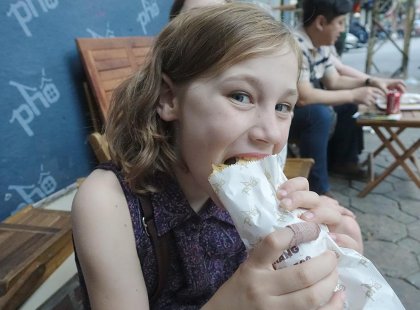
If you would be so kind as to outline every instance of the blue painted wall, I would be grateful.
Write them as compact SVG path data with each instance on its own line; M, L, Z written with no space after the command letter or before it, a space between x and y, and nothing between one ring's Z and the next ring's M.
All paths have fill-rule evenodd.
M171 0L35 0L1 0L0 5L0 131L0 221L29 203L33 203L75 182L77 178L86 176L95 165L95 158L87 141L87 136L92 130L82 85L84 78L83 68L76 48L75 37L106 37L156 35L167 22Z

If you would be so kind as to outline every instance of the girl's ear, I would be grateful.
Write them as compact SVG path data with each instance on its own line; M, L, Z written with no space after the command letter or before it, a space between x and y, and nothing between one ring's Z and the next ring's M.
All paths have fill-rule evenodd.
M160 91L159 102L157 109L157 112L162 120L167 121L172 121L178 119L178 101L175 92L175 86L170 78L165 74L163 74L162 79Z

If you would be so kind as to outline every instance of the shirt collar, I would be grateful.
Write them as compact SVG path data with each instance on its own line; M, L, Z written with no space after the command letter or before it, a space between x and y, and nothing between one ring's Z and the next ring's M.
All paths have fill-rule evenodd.
M191 208L187 200L178 183L173 179L167 178L164 182L163 191L151 194L151 203L153 208L154 218L158 236L160 236L181 225L189 219L195 217L197 221L204 220L213 217L223 222L233 225L232 219L227 211L215 205L213 201L209 199L207 204L202 208L198 214Z
M311 39L306 32L302 24L296 28L295 33L297 37L297 38L307 49L312 51L316 50L316 49Z

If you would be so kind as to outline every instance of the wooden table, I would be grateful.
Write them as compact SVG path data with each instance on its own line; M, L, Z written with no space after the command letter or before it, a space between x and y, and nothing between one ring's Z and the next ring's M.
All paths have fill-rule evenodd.
M416 140L409 145L406 145L400 138L401 133L407 128L420 128L420 111L402 111L402 116L400 120L369 119L361 118L357 119L357 124L361 126L371 126L383 144L378 147L369 157L365 163L369 162L373 162L375 157L382 151L388 149L394 158L394 160L379 176L375 177L373 173L371 179L364 188L358 195L360 197L364 197L380 183L400 165L419 188L420 186L420 167L415 152L419 149L420 143L420 130Z

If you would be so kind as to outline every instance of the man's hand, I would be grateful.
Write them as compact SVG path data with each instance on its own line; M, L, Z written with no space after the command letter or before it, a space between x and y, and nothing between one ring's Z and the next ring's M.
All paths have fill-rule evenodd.
M357 104L363 104L369 106L374 106L376 103L378 98L384 97L386 96L386 92L379 88L375 87L360 87L351 90L353 96L353 100L352 101Z
M387 91L395 89L402 93L406 92L406 86L403 80L399 79L395 79L377 78L370 78L370 86L376 87L380 89L386 93Z

